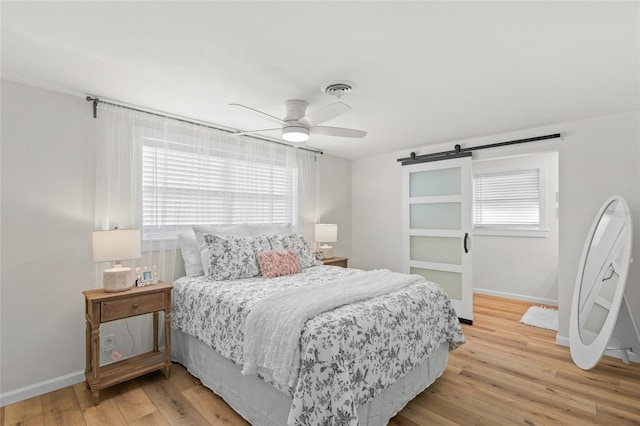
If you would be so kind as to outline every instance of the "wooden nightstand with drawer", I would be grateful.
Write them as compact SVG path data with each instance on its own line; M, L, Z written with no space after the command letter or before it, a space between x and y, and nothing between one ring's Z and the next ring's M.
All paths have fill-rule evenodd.
M334 258L326 259L322 260L322 261L324 265L337 266L347 268L348 266L348 258L344 257L332 257Z
M160 282L158 284L141 287L134 287L127 291L111 293L100 289L84 291L85 299L86 333L86 365L85 374L87 385L92 390L92 399L94 404L99 403L99 390L131 379L156 370L163 370L165 377L169 377L171 362L170 358L171 330L170 320L171 314L171 293L172 285ZM153 313L153 351L141 354L100 367L100 324L106 322L142 315L149 313ZM164 352L160 352L158 346L158 327L159 311L164 311L165 348Z

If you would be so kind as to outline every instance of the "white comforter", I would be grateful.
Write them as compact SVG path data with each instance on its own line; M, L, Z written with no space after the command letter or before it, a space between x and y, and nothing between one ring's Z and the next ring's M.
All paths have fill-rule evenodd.
M448 341L452 349L465 341L455 313L448 298L439 285L418 278L414 283L388 294L342 306L317 315L307 320L300 335L300 367L294 386L282 386L266 372L260 372L258 376L294 398L288 424L305 425L357 425L356 407L366 404L370 399L426 359L431 352L443 342ZM203 278L183 279L173 292L172 326L201 340L241 367L245 364L244 346L246 321L252 310L264 299L290 289L325 283L328 291L332 281L343 280L358 274L357 270L325 266L311 267L298 274L270 279L260 278L226 281L208 281ZM340 292L339 286L331 291Z

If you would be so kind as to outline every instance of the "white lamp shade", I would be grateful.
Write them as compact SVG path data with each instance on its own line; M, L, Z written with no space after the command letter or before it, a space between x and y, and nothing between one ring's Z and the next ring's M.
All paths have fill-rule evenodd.
M325 242L323 243L332 242L337 242L337 231L338 227L337 224L315 224L315 240L318 242Z
M107 231L94 231L92 234L93 260L97 262L102 261L118 261L128 259L136 259L141 257L140 230L109 230Z

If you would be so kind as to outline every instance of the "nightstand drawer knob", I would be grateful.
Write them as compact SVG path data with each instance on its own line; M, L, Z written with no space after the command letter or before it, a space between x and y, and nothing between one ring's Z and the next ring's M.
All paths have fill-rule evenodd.
M138 307L138 303L135 303L132 305L133 309L137 309Z

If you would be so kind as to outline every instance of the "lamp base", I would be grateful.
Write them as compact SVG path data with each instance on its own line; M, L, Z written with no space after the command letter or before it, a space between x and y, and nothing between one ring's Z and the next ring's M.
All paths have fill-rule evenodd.
M119 292L128 290L134 285L134 274L132 268L126 267L114 267L114 268L103 270L103 287L105 292Z
M333 247L326 244L319 246L319 250L323 253L323 259L330 259L334 257Z

